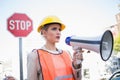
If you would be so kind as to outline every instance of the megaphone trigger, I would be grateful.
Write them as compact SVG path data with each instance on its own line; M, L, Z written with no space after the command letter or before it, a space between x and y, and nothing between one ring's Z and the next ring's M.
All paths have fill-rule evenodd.
M78 46L72 46L72 48L74 51L78 51L82 50L82 48Z

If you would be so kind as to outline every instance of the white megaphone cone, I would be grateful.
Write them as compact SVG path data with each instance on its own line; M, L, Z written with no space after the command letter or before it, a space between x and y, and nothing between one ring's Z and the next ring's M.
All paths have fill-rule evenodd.
M113 48L113 44L114 40L113 42L113 36L111 31L109 30L105 31L102 35L103 36L94 37L90 38L86 37L82 38L77 36L73 36L67 37L65 41L66 43L67 44L73 47L76 46L80 47L84 49L95 51L95 52L100 53L102 60L107 61L111 56Z

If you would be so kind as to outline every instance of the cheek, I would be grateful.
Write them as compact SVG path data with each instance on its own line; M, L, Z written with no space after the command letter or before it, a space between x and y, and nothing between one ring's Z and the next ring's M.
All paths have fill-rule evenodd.
M53 32L51 32L47 35L51 37L55 35Z
M51 32L50 31L47 35L47 38L52 40L53 38L54 40L55 34L56 33Z

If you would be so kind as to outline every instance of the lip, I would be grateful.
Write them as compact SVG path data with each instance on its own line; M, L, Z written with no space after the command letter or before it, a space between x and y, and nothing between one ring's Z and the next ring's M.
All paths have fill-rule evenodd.
M56 36L57 39L60 39L60 36Z

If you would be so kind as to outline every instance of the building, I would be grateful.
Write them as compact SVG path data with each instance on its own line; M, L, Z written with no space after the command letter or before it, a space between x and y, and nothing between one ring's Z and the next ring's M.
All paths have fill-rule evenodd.
M118 34L119 32L120 34L120 13L119 13L115 15L116 19L116 22L118 22L114 25L110 26L110 28L112 31L115 38Z

